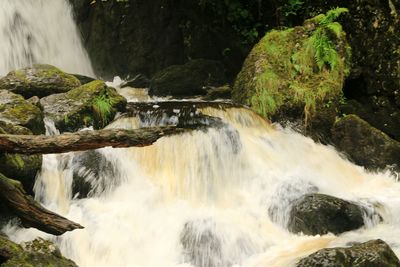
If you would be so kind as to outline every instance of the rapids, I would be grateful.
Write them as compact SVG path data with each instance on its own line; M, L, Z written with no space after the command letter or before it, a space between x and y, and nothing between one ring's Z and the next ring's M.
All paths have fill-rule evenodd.
M36 199L48 208L81 224L86 228L55 237L33 229L22 229L10 223L2 230L16 242L31 240L39 236L52 240L60 247L62 253L82 267L103 266L162 267L286 267L295 264L298 259L324 247L344 246L352 242L361 242L379 238L387 242L400 257L400 186L392 172L371 173L351 163L332 147L319 144L289 128L273 125L246 108L228 105L219 107L202 103L196 111L222 119L221 126L161 139L150 147L118 149L105 148L90 152L70 153L44 156L42 169L35 186ZM70 72L93 75L91 65L83 48L67 0L0 0L0 76L11 70L34 63L50 63ZM308 192L318 192L357 202L372 210L378 210L384 221L379 223L366 217L364 228L339 235L307 236L291 234L287 230L289 211L294 200ZM152 103L154 111L143 117L138 115L121 116L107 127L132 129L153 125L178 124L181 111L177 106L170 115L156 112L160 105ZM122 93L132 102L155 101L141 92L123 89ZM51 120L46 120L47 135L59 134ZM83 177L81 185L88 188L87 193L73 182L74 177Z

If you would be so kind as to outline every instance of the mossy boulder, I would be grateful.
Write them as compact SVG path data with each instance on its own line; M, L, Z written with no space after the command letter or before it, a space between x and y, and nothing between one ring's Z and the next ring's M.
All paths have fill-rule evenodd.
M225 73L223 64L221 62L217 61L201 59L192 60L183 65L173 65L155 74L151 81L149 94L161 96L185 96L202 95L206 93L205 86L220 86L226 83Z
M348 231L360 228L364 225L363 216L365 212L363 208L354 203L331 196L317 193L308 194L296 201L291 209L288 227L291 232L296 233L301 233L308 235L326 234L329 233L339 234Z
M356 164L372 169L384 169L389 165L400 164L400 142L393 139L381 131L372 126L367 122L357 116L352 114L343 117L337 120L332 129L332 139L337 148L347 154Z
M382 267L400 267L400 262L396 255L392 250L388 244L381 240L377 239L348 247L329 248L320 250L300 260L296 265L296 267L322 267L320 266L329 267Z
M320 112L325 112L323 120L329 121L330 126L334 121L337 105L342 99L342 87L346 76L349 72L351 49L347 42L345 33L340 24L334 21L339 14L347 11L344 9L335 9L324 15L320 15L306 21L300 26L283 30L273 30L267 33L253 49L245 61L242 68L235 81L232 96L234 101L251 107L259 113L274 120L304 120L306 124L318 124L320 120L314 120Z
M29 67L9 72L6 76L0 79L0 89L6 89L23 96L27 98L34 96L42 97L57 93L66 92L81 85L80 81L72 75L66 73L51 65L38 64Z
M40 103L43 107L45 115L52 119L55 123L56 127L62 132L68 131L72 132L84 127L92 126L96 129L106 126L114 117L118 111L124 111L127 102L125 98L118 94L115 89L107 86L103 81L96 80L71 90L65 93L51 95L41 99Z
M0 90L0 122L3 122L3 126L5 124L17 126L21 126L25 127L29 129L35 134L39 134L44 133L44 129L43 116L42 112L40 108L28 102L21 96L13 93L6 90Z
M60 251L52 242L39 238L34 240L30 242L23 243L20 245L15 243L11 241L4 235L0 235L0 265L4 267L13 267L17 266L24 267L51 267L55 266L62 267L77 267L77 265L72 261L63 257Z

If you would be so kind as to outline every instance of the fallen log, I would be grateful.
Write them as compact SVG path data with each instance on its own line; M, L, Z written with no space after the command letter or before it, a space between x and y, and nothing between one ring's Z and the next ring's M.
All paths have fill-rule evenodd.
M68 231L84 228L82 226L46 209L43 207L24 191L20 182L6 177L0 173L0 199L9 209L13 213L18 217L19 217L24 227L33 227L45 232L55 235L60 235Z
M166 136L182 133L189 130L171 126L159 127L144 128L132 130L116 129L111 129L92 131L83 131L52 136L36 135L16 135L0 134L0 152L26 154L43 154L62 153L74 151L81 151L100 148L109 146L117 148L131 147L134 146L139 147L148 146L152 144L160 138Z

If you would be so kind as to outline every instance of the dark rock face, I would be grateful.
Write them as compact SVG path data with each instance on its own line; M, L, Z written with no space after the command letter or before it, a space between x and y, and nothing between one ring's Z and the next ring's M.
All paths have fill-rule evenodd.
M34 96L42 97L57 93L66 92L81 85L80 81L72 75L63 72L57 68L50 65L42 65L38 64L27 68L12 71L4 77L0 79L0 89L6 89L23 96L27 98Z
M298 233L302 232L307 235L326 234L330 232L336 234L356 229L361 227L364 225L363 216L364 211L361 207L353 203L331 196L320 194L308 194L297 201L291 209L289 223L288 227L291 232Z
M0 235L0 262L1 266L7 267L22 266L34 266L43 267L48 266L71 267L77 267L77 265L72 261L63 257L60 252L60 251L54 244L49 241L44 240L40 238L34 240L34 241L23 243L19 245L11 241L4 235Z
M303 19L339 6L349 8L349 14L343 17L340 21L347 35L348 40L352 48L352 64L350 76L347 80L344 89L345 97L352 100L341 112L347 114L355 114L391 137L400 141L400 97L400 40L398 32L400 25L400 1L396 0L385 1L369 0L356 0L352 1L338 0L327 1L323 0L304 1L305 10Z
M220 62L211 60L197 59L199 60L193 60L183 65L173 65L155 74L151 82L149 93L153 95L166 96L166 95L179 96L188 96L192 95L205 94L206 92L203 87L208 86L218 86L224 84L226 81L224 67Z
M333 248L323 249L316 252L307 257L300 260L296 265L296 267L338 267L336 266L346 267L396 267L400 266L400 261L389 246L384 241L377 239L379 240L373 240L346 248Z
M336 122L332 130L333 141L338 148L346 153L357 164L370 168L384 168L388 165L396 164L400 164L400 142L390 138L390 137L381 131L373 127L365 121L354 115L347 115Z
M56 94L43 98L42 98L40 102L44 109L44 113L52 119L53 119L57 128L58 129L63 132L68 131L72 132L84 127L92 126L97 129L104 127L112 120L117 112L125 110L126 99L117 93L115 89L107 86L103 81L96 80L80 87L78 87L66 93Z

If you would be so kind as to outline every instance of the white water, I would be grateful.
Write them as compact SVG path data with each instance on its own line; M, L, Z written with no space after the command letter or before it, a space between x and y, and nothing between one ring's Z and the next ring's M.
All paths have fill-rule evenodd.
M184 266L211 267L239 266L244 267L273 266L292 266L299 258L324 247L343 246L350 242L359 242L380 238L389 243L399 256L400 250L400 184L388 173L369 173L345 160L333 148L313 143L311 139L286 129L276 129L254 114L244 109L217 110L213 108L204 108L204 113L223 118L229 125L220 129L210 129L162 139L150 147L122 149L105 148L98 150L105 161L98 161L99 179L90 179L97 188L90 198L72 199L71 182L73 170L86 170L74 159L82 153L46 156L41 177L37 183L36 194L50 208L85 226L84 230L75 230L57 239L32 229L27 230L9 226L4 230L16 241L28 240L40 236L50 238L60 246L64 255L71 258L81 266L180 267ZM315 191L358 202L366 206L375 204L384 219L383 223L377 224L366 219L367 227L340 235L304 236L291 234L285 229L291 200L311 191ZM144 124L136 118L123 118L109 127L136 128ZM105 162L113 166L112 172Z
M26 67L35 63L51 64L58 67L64 71L68 72L94 76L93 70L89 59L81 44L80 37L76 26L73 21L71 8L67 0L0 0L0 77L15 69Z

